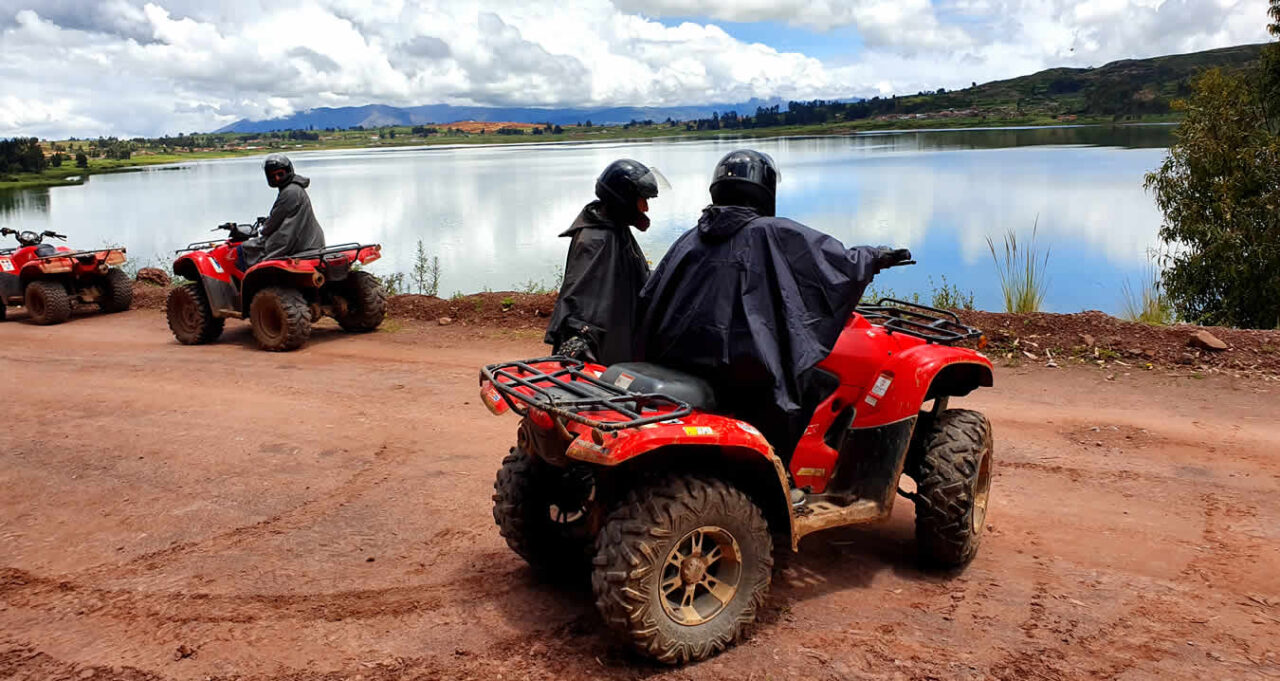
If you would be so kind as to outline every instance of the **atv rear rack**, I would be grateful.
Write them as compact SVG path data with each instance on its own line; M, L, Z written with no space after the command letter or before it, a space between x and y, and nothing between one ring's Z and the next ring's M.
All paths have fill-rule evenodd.
M118 251L122 253L127 253L126 247L103 247L105 248L83 250L71 252L57 252L45 255L39 255L33 258L32 261L66 258L72 259L104 253L110 254L111 252Z
M693 411L687 403L661 394L631 392L602 381L592 372L585 370L584 362L560 356L488 365L481 370L481 383L487 381L496 389L512 410L523 416L532 408L607 432L643 426L689 415ZM621 415L622 420L589 417L584 414L602 414ZM534 365L553 363L560 368L550 372ZM646 417L645 412L658 412Z
M322 259L327 256L343 253L350 251L360 251L366 248L380 248L380 244L363 244L355 242L349 242L306 251L290 255L286 259L298 260L303 259Z
M891 298L882 298L873 305L858 305L855 310L869 321L883 326L887 331L901 333L920 338L932 343L950 345L981 337L982 331L961 323L957 315L949 311Z

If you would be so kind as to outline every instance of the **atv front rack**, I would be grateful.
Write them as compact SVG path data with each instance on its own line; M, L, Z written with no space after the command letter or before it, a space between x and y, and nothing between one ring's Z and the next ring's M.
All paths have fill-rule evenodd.
M525 415L532 408L606 432L638 427L690 415L693 411L687 403L661 394L631 392L600 380L594 372L586 370L584 362L560 356L488 365L481 370L481 383L487 382L495 388L510 408L518 414ZM558 368L547 370L548 363Z
M186 247L175 250L175 255L180 255L191 252L204 250L228 242L227 238L206 241L189 243Z
M889 331L917 337L933 343L950 345L982 337L982 331L963 324L953 312L896 299L882 298L873 305L859 305L854 309L870 322L879 324Z

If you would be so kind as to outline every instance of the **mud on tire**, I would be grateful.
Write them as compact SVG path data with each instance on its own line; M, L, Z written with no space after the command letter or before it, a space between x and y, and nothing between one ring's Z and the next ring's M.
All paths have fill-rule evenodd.
M909 473L918 485L915 498L916 536L922 562L941 568L959 567L969 562L977 552L985 525L986 506L990 487L993 443L991 423L982 413L969 410L954 409L942 412L923 439L920 454Z
M512 448L503 461L494 484L493 517L506 544L542 576L556 578L585 575L593 552L592 536L589 529L592 511L588 508L573 522L556 522L557 508L551 493L563 472L548 465L518 448Z
M70 296L61 283L55 281L39 280L30 283L25 290L24 303L32 321L39 325L47 325L65 322L70 317L72 306Z
M102 294L98 301L99 309L107 313L114 313L126 311L131 307L133 296L132 281L126 273L117 268L111 268L103 279L102 288Z
M217 339L223 331L225 320L214 316L204 288L200 283L189 283L172 289L167 297L166 312L169 327L177 340L184 345L205 344Z
M342 293L348 303L347 313L337 318L339 325L348 332L369 332L377 329L385 317L386 305L386 291L376 277L367 272L357 271L349 274L343 286Z
M607 625L645 655L667 664L681 664L712 657L740 638L767 595L773 562L771 534L761 512L743 492L721 481L697 476L673 476L632 491L625 502L611 513L597 539L592 585L597 607ZM698 576L700 566L690 569L690 557L705 558L705 575L714 574L717 588L732 581L736 559L736 588L723 601L708 588L701 595L696 583L691 601L687 585ZM713 546L720 548L720 558L713 558ZM703 550L685 551L700 542ZM725 546L736 546L736 557ZM684 609L686 601L693 610Z
M287 351L296 349L306 343L311 333L311 315L310 308L302 294L297 290L280 287L269 287L255 293L250 308L250 316L253 333L260 347L269 351Z

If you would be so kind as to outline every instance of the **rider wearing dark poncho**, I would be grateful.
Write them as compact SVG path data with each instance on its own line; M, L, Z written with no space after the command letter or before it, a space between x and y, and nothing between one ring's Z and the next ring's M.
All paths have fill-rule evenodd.
M275 201L258 235L245 241L239 248L238 264L243 271L259 262L287 257L307 251L323 248L325 244L324 234L316 218L306 190L310 183L310 179L296 174L290 160L282 154L271 154L265 159L263 169L269 186L279 190Z
M557 354L611 364L634 359L634 336L638 321L636 310L640 291L649 274L649 265L628 226L644 231L649 225L647 200L658 195L658 176L642 163L622 158L610 164L597 179L595 190L598 200L586 204L569 229L560 235L572 238L565 266L563 283L544 338Z
M769 155L742 149L726 155L716 168L710 188L712 200L697 225L676 241L650 277L641 294L640 356L643 360L688 372L711 381L721 408L761 429L783 459L788 458L812 413L823 377L813 368L827 356L872 277L884 267L911 258L908 251L866 247L845 248L837 239L791 220L774 216L777 169Z

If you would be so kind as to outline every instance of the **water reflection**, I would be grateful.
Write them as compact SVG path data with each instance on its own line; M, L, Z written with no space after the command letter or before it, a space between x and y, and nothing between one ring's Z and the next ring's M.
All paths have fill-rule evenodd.
M831 233L848 243L906 244L918 253L922 265L885 274L880 283L901 292L926 289L941 276L976 293L979 306L996 307L1000 299L985 238L1013 228L1026 237L1038 219L1039 241L1051 247L1049 309L1118 309L1120 281L1141 273L1161 218L1142 188L1142 174L1158 165L1170 138L1168 127L1142 127L896 132L850 136L751 140L667 140L627 143L430 148L301 153L294 156L299 172L312 178L311 197L330 242L359 240L383 242L386 257L373 268L378 271L409 271L417 239L442 261L442 292L508 289L529 281L550 281L564 259L567 240L556 238L591 196L595 175L612 160L626 155L662 169L674 186L652 203L653 227L638 239L649 257L656 262L671 242L693 224L708 200L706 187L714 161L731 149L749 145L772 154L782 167L778 212ZM230 220L248 221L267 212L275 193L263 182L258 159L231 159L189 164L175 172L158 169L93 177L85 186L0 193L0 217L13 227L62 230L83 246L124 243L137 260L167 261L172 249L206 237L213 225Z

